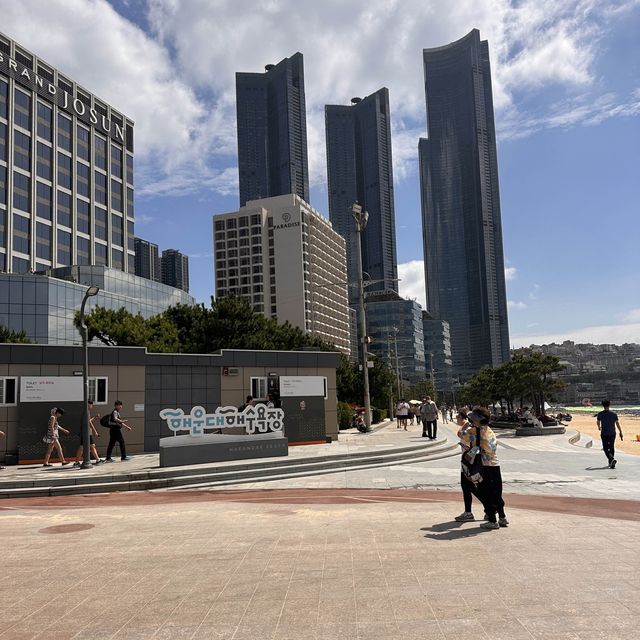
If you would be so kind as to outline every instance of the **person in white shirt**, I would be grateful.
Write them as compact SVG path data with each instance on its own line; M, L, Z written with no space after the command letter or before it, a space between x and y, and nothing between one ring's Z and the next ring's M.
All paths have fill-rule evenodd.
M400 399L397 405L396 411L397 423L397 428L405 427L403 428L407 431L407 422L410 411L410 406L404 399Z

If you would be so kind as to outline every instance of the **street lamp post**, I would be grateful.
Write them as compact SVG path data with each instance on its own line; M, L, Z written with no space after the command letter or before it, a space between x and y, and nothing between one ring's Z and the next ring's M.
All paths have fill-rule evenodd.
M85 321L85 308L88 298L96 295L99 291L99 287L95 286L90 286L86 291L81 304L80 315L80 324L82 336L83 354L83 386L84 416L82 425L83 433L83 460L81 466L82 469L91 468L90 455L90 420L88 404L88 331Z
M370 394L368 369L367 338L364 298L364 288L361 243L361 234L366 226L368 219L368 212L363 210L361 205L356 202L352 206L352 215L354 219L356 228L358 281L358 291L360 319L360 327L362 351L362 360L364 389L365 423L367 429L371 427L371 419Z

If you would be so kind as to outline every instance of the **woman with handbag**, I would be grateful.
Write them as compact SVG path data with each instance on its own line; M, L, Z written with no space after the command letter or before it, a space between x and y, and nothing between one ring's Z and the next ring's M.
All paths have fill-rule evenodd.
M502 480L500 466L496 453L497 447L497 439L495 434L489 426L490 412L484 407L476 406L467 416L467 420L471 423L471 427L466 428L461 438L462 445L468 447L467 452L463 456L463 471L466 481L472 484L471 490L483 504L487 521L480 524L481 528L492 530L508 526L509 522L504 511L504 501L502 497ZM473 453L477 454L472 461L470 457Z
M53 448L55 447L61 462L61 466L66 466L70 462L65 461L63 451L59 441L59 431L64 432L67 436L70 432L58 424L58 418L64 414L64 411L58 407L52 408L47 428L47 434L43 437L43 441L48 445L43 467L52 467L49 461Z
M476 521L472 511L472 502L474 486L472 482L468 480L463 471L461 471L461 477L460 482L463 495L464 507L464 512L453 519L458 522L465 522ZM461 409L457 412L456 421L459 427L457 435L460 440L460 445L462 448L463 456L468 452L470 448L467 443L470 439L470 434L466 433L469 429L473 429L472 425L468 422L466 411Z

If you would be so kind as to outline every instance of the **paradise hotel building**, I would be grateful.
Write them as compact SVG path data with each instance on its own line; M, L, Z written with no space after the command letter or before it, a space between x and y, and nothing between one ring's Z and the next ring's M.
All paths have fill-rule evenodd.
M297 195L289 194L246 202L238 211L215 215L213 221L216 297L233 295L247 299L256 311L289 323L332 344L348 355L350 351L350 324L347 289L346 255L345 240L332 228L332 224Z
M23 273L73 265L101 265L134 274L133 147L133 122L125 116L4 35L0 33L0 272Z

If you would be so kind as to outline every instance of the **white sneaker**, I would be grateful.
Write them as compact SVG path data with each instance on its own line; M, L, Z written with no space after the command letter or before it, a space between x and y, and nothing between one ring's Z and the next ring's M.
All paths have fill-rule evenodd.
M481 523L480 526L482 529L493 530L499 529L500 527L499 523L497 522L486 521Z
M461 514L455 517L454 520L458 522L464 522L475 521L475 518L472 512L466 512L466 511Z

